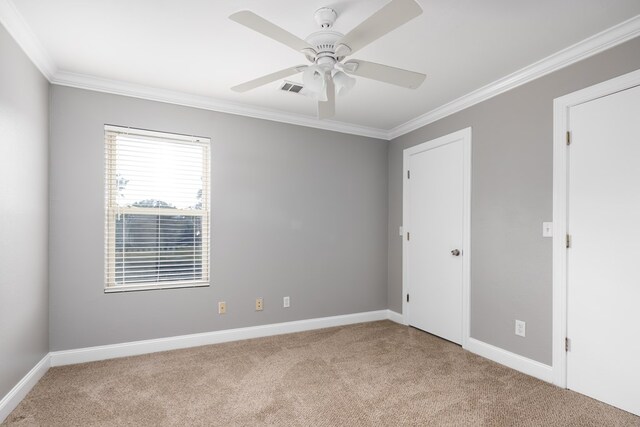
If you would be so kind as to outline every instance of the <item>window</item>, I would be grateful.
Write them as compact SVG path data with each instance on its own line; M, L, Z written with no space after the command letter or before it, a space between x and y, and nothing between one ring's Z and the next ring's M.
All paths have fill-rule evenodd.
M207 286L209 281L209 178L210 172L209 139L118 127L106 125L105 133L105 292L182 287Z

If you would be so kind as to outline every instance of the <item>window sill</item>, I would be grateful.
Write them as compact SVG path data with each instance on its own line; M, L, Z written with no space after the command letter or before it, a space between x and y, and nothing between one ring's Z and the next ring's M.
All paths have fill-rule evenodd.
M179 284L150 285L139 285L117 286L108 287L104 288L104 293L107 294L113 293L134 292L141 291L160 290L175 289L192 288L209 287L211 283L207 282L203 282L199 283Z

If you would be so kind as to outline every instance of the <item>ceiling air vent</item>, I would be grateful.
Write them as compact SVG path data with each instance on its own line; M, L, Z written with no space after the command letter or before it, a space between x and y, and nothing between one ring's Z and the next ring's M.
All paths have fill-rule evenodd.
M281 86L280 85L280 90L287 92L298 93L300 93L303 88L303 86L297 83L286 81L285 80Z

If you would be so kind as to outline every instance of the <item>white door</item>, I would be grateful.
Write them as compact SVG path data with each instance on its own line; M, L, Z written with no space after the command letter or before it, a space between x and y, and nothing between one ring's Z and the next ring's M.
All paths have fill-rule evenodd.
M405 150L405 201L404 205L405 243L405 287L409 301L405 304L408 324L458 344L462 343L463 329L463 287L464 267L463 258L468 255L465 245L465 224L468 192L465 188L468 171L465 166L470 140L470 131L466 130Z
M568 231L571 237L571 244L567 254L567 335L570 340L570 348L567 354L567 384L568 388L636 414L640 415L640 87L636 87L569 108L569 125L572 135L572 143L569 148L568 203Z

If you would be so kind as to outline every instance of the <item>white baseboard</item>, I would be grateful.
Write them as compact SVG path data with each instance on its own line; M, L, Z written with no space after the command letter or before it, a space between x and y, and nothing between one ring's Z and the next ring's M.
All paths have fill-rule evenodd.
M403 314L401 314L391 310L387 310L388 314L388 320L390 320L394 322L402 325L406 325Z
M526 374L537 378L547 382L553 382L553 370L551 366L544 364L478 340L473 338L469 338L465 349L478 355Z
M18 405L41 378L46 373L50 366L50 357L47 353L30 371L10 390L8 394L4 396L0 402L0 423L2 423L6 418Z
M311 330L374 321L389 319L389 310L375 311L328 317L249 327L163 338L84 348L78 349L51 352L51 366L60 366L144 354L242 340Z
M172 350L291 333L352 324L383 320L387 319L400 324L405 324L403 315L391 310L380 310L368 312L351 314L234 329L117 344L61 351L49 352L0 402L0 423L9 415L51 366L60 366ZM469 337L465 349L486 358L524 373L551 383L553 379L552 367Z

